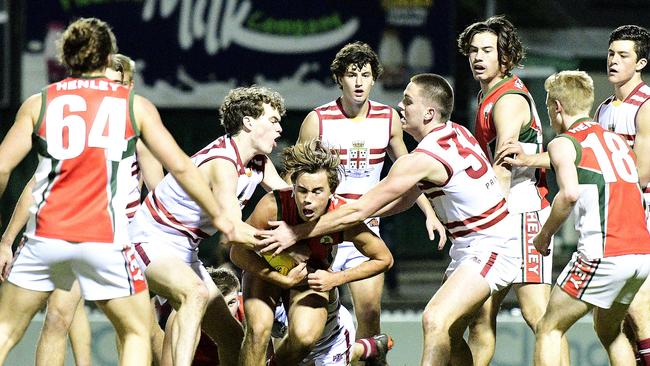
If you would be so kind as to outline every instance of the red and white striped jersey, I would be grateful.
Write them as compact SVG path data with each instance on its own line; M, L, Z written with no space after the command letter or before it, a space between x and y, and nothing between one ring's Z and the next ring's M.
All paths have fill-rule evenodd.
M575 226L579 234L577 249L582 256L590 260L606 257L634 254L650 254L650 235L646 227L642 195L638 183L638 174L636 168L635 156L624 139L619 135L603 129L598 123L585 118L574 123L569 130L558 136L567 138L573 142L577 155L575 160L580 188L580 196L573 210L577 218Z
M187 239L193 249L202 241L217 232L210 219L182 188L171 174L167 174L154 190L148 194L142 206L136 214L134 219L129 228L131 239L134 243L150 241L150 237L155 237L157 231L173 236ZM262 180L267 157L263 155L256 155L247 165L241 160L236 143L231 137L225 135L220 137L192 156L193 163L199 167L203 164L215 159L223 159L231 162L239 174L237 185L237 197L240 204L240 209L244 207Z
M437 215L446 228L454 247L465 247L477 245L493 252L502 253L516 257L521 257L520 248L516 241L516 227L507 219L509 211L493 169L474 136L464 127L452 122L447 122L431 131L419 144L412 153L423 153L442 163L447 171L449 178L441 187L427 181L421 181L418 186L430 201Z
M319 119L319 137L327 145L338 150L345 173L336 191L338 195L350 199L357 199L378 183L389 143L391 134L392 107L372 101L368 101L369 107L366 116L355 118L350 118L345 115L340 99L326 104L315 109Z
M650 87L642 82L622 101L616 100L614 94L602 102L596 111L595 117L598 122L604 129L615 132L625 138L629 145L633 147L636 134L636 116L642 104L646 102L650 97Z
M30 210L31 215L26 230L26 235L60 239L73 242L128 242L126 215L127 198L131 180L131 161L139 133L130 108L132 97L130 89L105 77L95 78L68 78L43 88L41 114L34 128L34 144L38 154L39 162L35 175L35 185L32 192L34 203Z
M598 108L595 114L596 119L604 129L615 132L625 138L629 145L633 148L635 140L637 127L636 124L636 117L641 105L650 99L650 87L642 82L622 101L616 100L616 97L613 95L606 99ZM644 196L647 202L650 202L650 185L644 188ZM650 217L648 222L650 226Z

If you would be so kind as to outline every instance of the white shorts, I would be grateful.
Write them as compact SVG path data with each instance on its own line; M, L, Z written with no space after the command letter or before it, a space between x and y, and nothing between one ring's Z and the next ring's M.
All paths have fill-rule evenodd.
M145 272L149 264L163 257L175 257L180 259L186 263L204 282L212 281L211 277L205 268L202 262L198 257L198 251L181 248L177 246L167 245L163 243L153 243L146 242L142 243L135 243L134 247L136 255L135 256L139 265Z
M453 258L445 272L445 278L449 278L455 270L461 266L470 265L488 282L491 294L500 290L510 285L515 279L521 268L521 258L513 257L503 254L493 252L478 250L470 250L470 248L465 248L461 257Z
M359 264L368 260L369 258L365 256L357 250L353 243L345 240L336 246L336 251L335 258L330 269L334 272L342 271L351 268L358 266ZM380 237L379 228L379 218L369 218L365 220L365 222L369 229L379 237Z
M347 366L350 362L351 352L351 348L355 341L356 332L351 314L342 304L339 308L337 318L338 326L329 335L323 334L323 336L316 344L310 353L299 365L306 365L315 364L315 366Z
M609 309L613 303L630 304L639 289L650 273L650 254L640 255L627 255L588 260L582 257L576 252L557 279L557 285L571 296L582 301L600 308Z
M552 284L552 254L548 256L542 256L534 247L533 240L550 215L551 207L537 211L515 214L511 214L518 216L518 221L520 226L518 232L518 238L521 250L522 266L520 271L514 283ZM553 254L553 239L551 239L550 247Z
M138 293L147 289L145 278L136 260L133 247L129 244L87 242L75 243L57 239L29 236L16 252L12 269L9 276L8 281L15 285L29 290L50 292L57 288L69 290L76 278L79 282L82 296L87 300L104 300L129 296Z

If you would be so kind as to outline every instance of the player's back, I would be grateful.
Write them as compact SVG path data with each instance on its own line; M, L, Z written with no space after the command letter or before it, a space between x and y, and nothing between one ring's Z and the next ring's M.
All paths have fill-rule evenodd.
M492 168L473 135L465 128L453 122L449 122L433 130L424 138L413 152L427 154L444 165L449 177L443 185L439 186L431 182L421 181L419 187L431 202L438 216L447 229L455 246L468 246L480 240L482 245L494 245L493 251L510 253L514 249L510 242L516 233L508 225L508 209L497 179Z
M101 78L69 78L47 86L42 93L42 110L34 129L34 140L39 156L39 164L35 174L36 183L33 192L35 204L31 209L31 215L26 234L77 242L113 242L117 240L127 241L126 226L126 207L131 178L131 164L139 131L132 117L130 89L101 76Z
M580 190L580 195L574 209L577 215L576 228L579 232L578 251L588 259L592 259L630 254L650 254L650 236L645 224L645 215L634 154L629 147L624 138L615 133L603 129L598 123L584 119L576 123L561 136L569 138L574 144L577 153L576 164Z

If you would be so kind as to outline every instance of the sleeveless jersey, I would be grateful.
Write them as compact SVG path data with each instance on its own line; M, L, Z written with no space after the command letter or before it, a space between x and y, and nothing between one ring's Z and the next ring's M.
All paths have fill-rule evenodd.
M306 244L310 247L311 254L307 262L308 266L315 269L321 269L325 270L329 268L334 258L332 254L332 246L340 244L343 240L343 232L336 232L298 241L298 244ZM293 190L289 188L274 191L277 207L277 219L284 221L289 225L293 226L304 222L298 213L298 209L293 194ZM331 211L346 203L345 199L335 195L330 198L327 209L327 212Z
M625 140L621 136L603 129L598 123L584 119L576 122L570 129L560 136L571 139L576 149L576 164L580 189L580 196L573 210L577 217L576 228L579 234L578 252L589 260L607 257L631 254L650 254L650 235L646 228L642 196L639 188L635 157Z
M319 119L319 137L325 144L339 151L345 173L335 193L347 199L357 199L380 181L381 172L386 155L386 150L389 144L391 132L392 107L372 101L368 101L369 107L366 116L358 118L348 118L345 114L339 98L335 101L326 104L315 109Z
M491 165L472 134L464 127L452 122L447 122L431 131L419 144L412 153L423 153L443 164L449 176L447 180L441 187L427 181L419 181L418 186L430 201L438 217L445 226L453 244L457 248L467 247L471 245L476 245L487 248L491 251L519 257L519 247L514 240L516 236L515 227L511 227L509 220L504 220L509 214L508 208Z
M146 242L151 235L147 232L153 228L168 234L187 238L194 249L201 240L205 239L216 233L217 229L213 225L209 217L183 189L171 174L167 174L154 190L148 194L131 225L130 230L133 242ZM192 156L193 163L198 167L214 159L224 159L232 163L239 173L237 185L237 197L240 204L240 209L244 207L263 178L264 167L267 159L264 155L255 156L246 166L241 159L235 141L227 135L220 137Z
M493 119L493 109L498 100L506 94L520 94L528 101L530 107L531 119L528 124L522 127L518 139L525 153L532 154L543 152L542 144L543 140L542 129L537 111L532 97L523 83L517 76L507 77L491 88L485 96L480 91L478 97L478 108L475 123L475 137L488 158L493 164L496 145L496 130ZM545 197L548 192L544 170L538 168L512 167L511 184L508 200L509 212L517 213L537 211L550 205Z
M615 132L625 138L629 145L633 148L636 135L636 116L640 108L650 97L650 87L642 82L621 102L617 100L615 96L613 95L606 99L598 108L595 114L597 120L604 129ZM646 201L650 203L650 186L644 189Z
M105 77L97 78L68 78L45 87L42 92L42 106L39 118L34 127L33 141L38 154L39 162L35 174L35 185L32 193L34 201L27 226L26 235L60 239L73 242L128 242L126 211L128 191L131 178L131 162L139 132L134 120L131 108L132 97L130 89Z

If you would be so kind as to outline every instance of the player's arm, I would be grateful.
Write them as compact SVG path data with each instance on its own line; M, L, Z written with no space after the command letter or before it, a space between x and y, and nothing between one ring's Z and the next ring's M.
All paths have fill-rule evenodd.
M230 257L233 263L243 270L248 272L265 281L285 289L290 288L301 282L306 275L306 264L302 263L295 267L285 276L274 269L260 256L253 251L240 245L232 245L230 251ZM261 199L248 219L247 223L258 228L266 228L269 218L275 218L277 214L277 207L274 195L270 192Z
M261 183L265 190L270 191L289 187L289 185L278 173L272 161L268 157L264 167L264 177Z
M436 231L439 235L439 247L446 242L446 233L444 227L437 217L428 199L421 193L415 202L426 217L426 228L430 240L434 240ZM392 113L391 122L391 132L388 149L389 155L393 161L402 156L408 154L408 152L403 139L403 131L399 115L396 110L391 108Z
M634 151L637 159L637 166L641 187L645 189L650 181L650 103L645 102L640 108L637 114L636 121L637 132L635 139Z
M17 113L14 123L7 133L0 146L0 197L4 194L11 172L29 152L32 146L32 135L34 128L34 124L38 119L41 107L41 94L35 94L28 98L21 106Z
M520 132L522 126L530 121L532 117L529 103L523 95L517 94L506 94L495 103L493 111L493 119L496 132L496 142L495 151L499 151L507 141L518 140ZM493 168L498 179L506 200L509 193L511 181L511 173L510 169L502 164L494 164Z
M356 248L365 256L369 258L367 261L363 262L356 266L339 272L332 272L324 270L319 270L308 275L308 282L311 288L318 291L328 291L333 288L347 283L360 280L365 279L386 271L393 265L393 257L383 241L369 230L367 226L361 223L354 226L344 231L344 240L353 242Z
M164 177L164 174L162 166L141 140L136 143L136 155L139 167L141 171L144 182L149 191L153 190Z
M300 239L347 229L375 214L384 206L407 192L421 180L426 179L434 183L444 184L448 176L444 166L437 160L423 153L415 153L401 157L396 161L386 177L358 200L347 204L323 216L315 222L310 222L291 227L284 225L273 231L266 231L258 233L268 237L260 244L265 245L264 252L274 251L278 253L285 249ZM276 222L271 224L280 224Z
M319 134L320 123L316 111L311 111L305 118L302 123L300 128L299 135L297 143L302 143L320 137Z
M535 154L525 154L521 145L517 140L510 140L501 146L501 148L496 152L495 159L495 164L499 165L506 164L519 167L528 167L550 169L550 160L548 152L544 152Z
M548 148L551 163L554 167L559 190L552 204L551 212L549 217L534 240L534 244L537 250L544 255L550 255L549 247L552 236L558 231L562 224L570 214L572 209L579 197L579 185L575 161L577 154L575 145L569 138L559 137L549 143Z
M233 231L236 236L243 232L247 234L243 237L250 236L254 236L255 228L242 221L242 214L237 196L237 187L239 175L235 165L229 160L217 158L210 161L202 165L199 170L203 172L208 180L210 188L215 199L219 214L221 219L226 221L233 225ZM249 242L236 240L235 236L230 235L226 235L226 239L231 243L236 244L241 244L253 249L256 247Z
M33 203L32 190L36 180L32 177L23 190L15 207L9 222L0 240L0 281L4 281L8 276L10 271L13 258L12 249L12 245L22 229L27 223L29 216L29 208Z
M159 113L153 104L145 98L135 95L133 103L134 114L141 131L144 143L168 172L173 175L180 185L211 219L217 229L233 241L250 243L254 244L258 241L251 232L236 232L234 223L220 213L214 197L201 173L186 154L182 151L168 131L163 125Z

